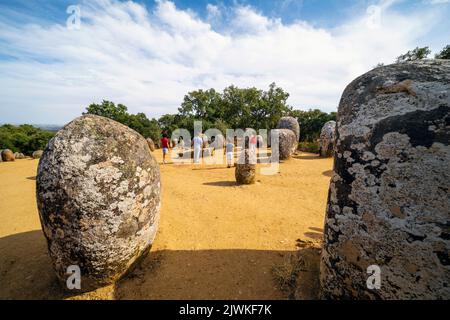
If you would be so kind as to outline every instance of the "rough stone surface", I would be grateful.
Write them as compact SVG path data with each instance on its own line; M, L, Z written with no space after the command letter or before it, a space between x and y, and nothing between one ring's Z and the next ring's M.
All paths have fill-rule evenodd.
M319 146L320 150L319 152L322 157L331 157L333 154L334 145L335 133L336 122L334 121L330 121L326 122L321 130L319 142Z
M278 121L277 128L278 129L289 129L293 131L296 137L296 141L298 142L300 138L300 127L298 121L293 117L283 117Z
M67 266L79 265L82 275L81 290L88 290L112 283L122 276L149 250L157 231L160 207L160 177L159 166L149 151L146 140L136 132L121 124L106 118L92 115L85 115L70 122L50 140L39 162L37 180L37 202L43 231L47 239L49 251L58 277L65 286Z
M38 159L42 157L43 153L43 151L41 150L36 150L38 151L34 151L32 154L32 156L34 159Z
M15 160L14 153L9 149L4 149L3 151L2 149L1 155L2 161L8 162L9 161L13 161Z
M279 147L272 146L272 158L276 157L278 151L279 160L284 160L289 159L292 155L297 149L298 143L295 134L292 130L288 129L274 129L270 131L272 136L278 134L279 143Z
M15 153L14 154L15 159L24 159L25 157L26 156L22 153L17 152Z
M344 91L338 111L336 150L334 173L330 185L325 225L324 246L321 258L321 277L322 297L327 298L389 299L450 299L450 146L450 61L435 60L391 65L375 69L353 81ZM381 286L379 290L368 289L366 283L368 276L366 268L371 265L378 265L381 269Z
M147 138L146 140L149 147L152 152L155 150L155 145L154 141L150 138Z
M254 184L256 175L256 154L248 149L244 149L240 154L237 162L235 166L235 176L237 184Z

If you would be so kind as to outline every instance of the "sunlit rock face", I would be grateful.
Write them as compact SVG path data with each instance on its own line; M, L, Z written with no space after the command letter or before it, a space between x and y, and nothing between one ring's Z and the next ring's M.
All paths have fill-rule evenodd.
M293 131L296 137L296 141L298 142L300 138L300 127L298 121L293 117L283 117L278 121L277 128L278 129L289 129Z
M375 69L354 80L344 91L338 111L336 150L333 176L330 184L321 261L321 285L323 298L392 299L450 299L450 293L450 134L450 61L434 60L392 65ZM372 265L380 266L380 289L368 289L375 283L366 270Z
M286 160L290 158L294 154L297 149L298 143L295 134L292 130L288 129L271 129L272 153L272 161L276 161L277 154L279 159L280 160ZM278 147L272 143L278 139Z
M87 115L76 119L61 129L48 144L39 162L37 180L37 202L43 231L47 239L49 252L59 279L64 286L67 278L66 271L69 266L76 265L81 269L81 290L88 290L112 283L124 275L131 266L147 253L155 237L158 225L160 208L160 174L158 164L151 154L146 140L136 132L117 122L99 116Z
M333 154L335 136L335 132L336 122L334 121L327 121L321 129L319 146L320 150L319 152L322 157L331 157Z

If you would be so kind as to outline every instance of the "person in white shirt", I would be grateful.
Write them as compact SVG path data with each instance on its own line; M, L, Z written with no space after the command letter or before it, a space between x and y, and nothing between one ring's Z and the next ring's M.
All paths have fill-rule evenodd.
M194 155L194 163L199 163L199 161L201 154L203 142L203 140L200 135L202 134L198 133L193 139Z

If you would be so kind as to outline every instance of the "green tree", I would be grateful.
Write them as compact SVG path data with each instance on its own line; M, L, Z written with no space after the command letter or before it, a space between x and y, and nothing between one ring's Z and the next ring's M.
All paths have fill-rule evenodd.
M411 50L406 53L399 56L396 61L398 63L419 60L427 58L431 51L428 46L426 47L421 47L423 48L416 47L415 49Z
M123 123L128 120L129 115L127 111L127 107L121 104L116 105L112 102L105 100L103 100L101 104L92 104L86 108L86 112L82 114L92 114L101 116Z
M14 152L20 152L26 155L31 155L34 151L39 150L43 150L48 142L54 135L54 133L37 128L27 124L25 125L15 126L7 124L0 127L0 149L10 149Z
M148 119L144 113L133 114L129 114L126 106L122 104L115 105L112 101L103 100L101 104L92 104L87 107L85 114L92 114L101 116L106 117L119 122L131 128L139 133L146 138L150 137L154 140L157 141L161 135L161 129L159 124L156 119Z
M450 59L450 45L447 45L447 46L443 48L441 52L435 55L435 58L438 59Z
M300 138L301 141L314 142L319 138L320 134L322 128L325 123L331 120L336 120L336 112L327 113L322 111L318 109L310 109L307 111L295 110L290 114L297 119L299 123L301 131Z

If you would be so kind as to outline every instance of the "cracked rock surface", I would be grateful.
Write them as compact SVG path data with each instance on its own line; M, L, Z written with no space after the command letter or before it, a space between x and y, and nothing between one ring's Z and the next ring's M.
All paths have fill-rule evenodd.
M353 81L344 91L338 111L336 150L334 170L330 185L325 224L324 243L321 259L321 285L323 298L392 299L450 299L450 142L450 61L438 60L424 61L391 65L374 69ZM367 269L372 264L381 268L381 286L379 290L368 289L366 283L369 276Z
M159 166L151 154L146 140L136 132L121 124L106 118L92 115L85 115L70 122L50 140L39 162L37 178L37 202L42 228L48 243L49 254L53 262L56 273L64 287L67 278L66 271L69 265L78 265L81 270L81 290L88 290L113 283L126 273L134 263L147 253L155 237L158 225L160 208L160 177Z

